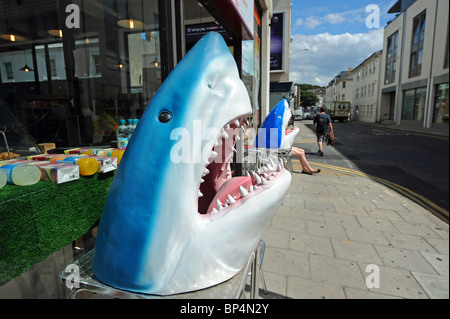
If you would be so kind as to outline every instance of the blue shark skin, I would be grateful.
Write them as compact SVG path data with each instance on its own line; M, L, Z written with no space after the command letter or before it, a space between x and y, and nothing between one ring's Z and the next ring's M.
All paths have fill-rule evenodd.
M282 99L272 110L267 116L263 122L260 129L258 130L258 134L255 141L255 146L259 148L276 149L290 150L294 142L295 137L299 134L299 127L294 127L294 129L286 131L290 119L292 114L290 110L286 99Z
M173 132L181 128L192 135L202 131L199 149L211 151L236 139L240 128L245 129L244 119L250 115L252 110L247 91L241 80L234 60L221 36L216 33L209 33L197 43L170 74L148 106L139 123L127 148L110 189L101 218L92 264L94 275L99 281L116 288L135 292L159 295L172 295L206 288L228 280L240 271L256 246L290 185L292 175L280 165L272 172L273 179L269 181L258 176L230 178L228 162L217 164L206 156L190 161L173 162L173 150L180 143L180 139L173 138ZM216 190L211 191L209 185L219 188L240 178L252 184L245 189L239 186L238 195L230 196L228 203L216 201ZM222 158L228 158L232 151L223 151ZM201 206L208 207L199 212L200 199L205 201ZM206 194L203 198L199 193L200 189ZM218 153L210 152L213 159ZM197 153L192 151L193 158Z

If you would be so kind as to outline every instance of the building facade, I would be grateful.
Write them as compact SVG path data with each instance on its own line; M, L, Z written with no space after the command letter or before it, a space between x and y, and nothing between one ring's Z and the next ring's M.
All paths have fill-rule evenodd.
M260 124L262 113L260 109L269 104L270 84L270 25L273 11L271 0L113 0L109 1L91 0L58 0L22 1L0 0L0 98L24 125L38 143L55 143L57 147L78 146L113 146L119 119L140 118L159 87L193 45L207 32L216 31L222 35L234 57L243 81L247 88L253 108L252 125Z
M374 123L379 122L379 113L380 107L379 100L380 66L380 62L382 51L380 50L373 54L354 69L353 74L353 87L352 92L353 96L352 101L352 119L363 122Z
M421 127L436 130L448 130L449 112L448 100L449 94L449 1L439 0L427 1L423 0L411 1L399 0L388 12L397 15L385 28L384 33L384 44L381 62L380 78L381 82L380 89L380 121L393 121L397 125Z
M273 16L271 22L271 36L270 41L271 45L270 50L270 96L268 108L264 114L263 119L267 115L274 106L283 98L287 98L290 103L291 109L294 110L295 104L295 87L289 78L290 60L291 26L292 16L292 5L290 0L273 0Z
M325 92L324 104L328 109L333 102L340 101L344 101L349 102L353 105L354 72L353 68L350 68L346 71L342 71L332 79L328 85Z

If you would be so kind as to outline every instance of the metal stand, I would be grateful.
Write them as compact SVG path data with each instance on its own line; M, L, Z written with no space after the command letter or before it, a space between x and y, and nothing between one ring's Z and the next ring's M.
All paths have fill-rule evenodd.
M9 147L6 136L6 125L4 128L4 131L0 131L0 134L2 134L5 142L6 148L8 153L9 159L13 159L11 157L11 155Z
M92 271L92 264L93 250L87 253L60 272L60 277L62 281L69 289L69 299L76 299L78 294L85 291L116 298L127 299L226 299L239 299L243 294L249 274L250 276L250 295L251 299L258 298L259 286L259 282L258 277L261 281L266 295L267 289L261 269L264 255L265 244L262 239L250 256L246 264L239 273L229 280L214 286L197 291L180 294L165 296L154 295L130 292L114 288L99 282L95 277Z

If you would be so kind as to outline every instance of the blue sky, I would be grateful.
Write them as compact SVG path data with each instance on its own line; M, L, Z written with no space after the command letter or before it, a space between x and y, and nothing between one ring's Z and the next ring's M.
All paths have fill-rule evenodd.
M325 86L340 72L352 67L354 68L375 52L382 49L383 41L383 31L388 21L394 19L395 15L386 13L397 0L348 0L344 1L334 0L315 0L311 1L301 0L291 0L292 6L291 47L292 58L291 56L290 80L299 83L307 83ZM367 28L366 19L373 17L373 11L366 12L367 5L376 5L380 13L380 23L379 28ZM372 18L369 22L375 22ZM306 51L297 50L310 49Z

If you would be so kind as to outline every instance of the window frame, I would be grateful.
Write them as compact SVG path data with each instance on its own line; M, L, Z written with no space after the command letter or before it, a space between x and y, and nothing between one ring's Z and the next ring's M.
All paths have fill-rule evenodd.
M423 58L423 53L426 24L426 9L418 15L413 19L413 25L411 43L410 63L409 72L409 78L420 76L421 74Z

